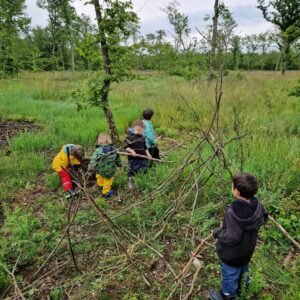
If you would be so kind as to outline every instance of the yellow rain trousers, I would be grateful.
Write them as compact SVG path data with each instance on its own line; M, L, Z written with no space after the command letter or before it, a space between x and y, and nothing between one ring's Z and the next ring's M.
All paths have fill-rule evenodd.
M113 177L109 179L107 179L98 174L96 174L97 185L103 188L102 190L102 194L104 195L110 192L111 188L113 183L114 177Z

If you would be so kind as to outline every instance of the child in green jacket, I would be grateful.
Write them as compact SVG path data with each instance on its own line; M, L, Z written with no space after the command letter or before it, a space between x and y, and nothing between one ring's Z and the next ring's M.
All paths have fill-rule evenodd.
M96 172L96 180L97 184L100 188L104 197L107 198L111 197L113 194L112 186L114 178L115 173L117 169L117 167L121 167L121 161L119 155L116 150L113 144L112 146L111 140L108 134L104 133L100 133L97 142L96 149L93 154L90 161L88 169L91 172Z

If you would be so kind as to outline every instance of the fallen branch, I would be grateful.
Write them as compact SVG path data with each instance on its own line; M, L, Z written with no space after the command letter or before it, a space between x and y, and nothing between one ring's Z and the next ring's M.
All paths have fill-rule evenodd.
M18 285L18 283L14 274L20 259L21 255L21 253L20 253L12 270L11 272L5 265L1 263L2 268L6 271L8 275L12 278L16 294L17 294L20 299L24 300L26 299L20 289Z
M183 144L172 138L164 137L162 137L161 140L164 140L169 141L174 143L178 146L183 146L181 147L185 148L187 147Z
M192 294L195 286L195 282L197 278L199 273L203 266L203 261L201 261L201 262L197 268L197 269L193 277L193 278L190 289L186 296L182 299L184 300L188 300Z
M141 243L148 248L158 255L159 257L163 259L166 265L169 269L175 278L176 274L175 271L173 269L162 253L161 253L157 250L151 246L144 240L140 238L134 234L130 231L125 228L124 229L124 230L139 242Z
M203 239L202 240L193 253L188 262L184 267L180 273L176 278L177 281L181 281L184 275L188 270L194 259L202 249L205 244L205 242L211 238L212 238L213 234L211 233L210 235Z
M72 217L67 225L67 226L62 236L46 259L34 275L33 278L34 279L35 279L37 275L41 272L44 267L48 262L56 251L66 236L70 227L72 224L77 214L78 210L81 201L80 197L76 206L74 215Z
M75 268L78 273L82 273L81 272L78 266L72 244L70 233L70 227L68 227L67 230L67 237L69 245L70 252L73 263ZM70 223L71 219L71 211L73 204L74 198L73 196L69 205L68 214L68 224ZM76 210L75 213L77 213Z
M282 233L282 234L292 242L296 248L300 249L300 245L296 240L292 238L288 232L283 228L281 224L279 224L270 214L268 217L276 226Z
M166 161L158 159L152 158L150 158L147 156L142 155L138 154L132 155L131 153L125 152L118 152L118 154L127 156L136 157L143 158L149 160L158 162L163 163L173 163L173 161Z

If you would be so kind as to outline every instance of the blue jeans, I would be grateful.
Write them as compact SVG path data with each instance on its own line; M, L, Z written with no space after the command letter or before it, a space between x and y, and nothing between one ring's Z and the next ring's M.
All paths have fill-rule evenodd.
M139 158L131 158L131 156L128 160L129 164L128 176L131 177L135 176L138 172L145 173L146 173L149 166L149 162L147 159Z
M237 292L241 285L243 278L245 281L245 285L249 285L250 281L249 272L249 264L246 265L241 267L233 267L222 262L221 264L222 280L222 287L221 287L223 294L228 296L235 297L236 297Z

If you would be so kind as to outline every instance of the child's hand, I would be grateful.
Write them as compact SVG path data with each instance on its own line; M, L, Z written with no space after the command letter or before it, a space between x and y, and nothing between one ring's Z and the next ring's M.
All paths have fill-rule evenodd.
M133 149L129 148L124 149L133 156L136 156L136 153Z
M150 150L146 150L146 155L150 161L151 159L152 161L152 157L149 151Z

